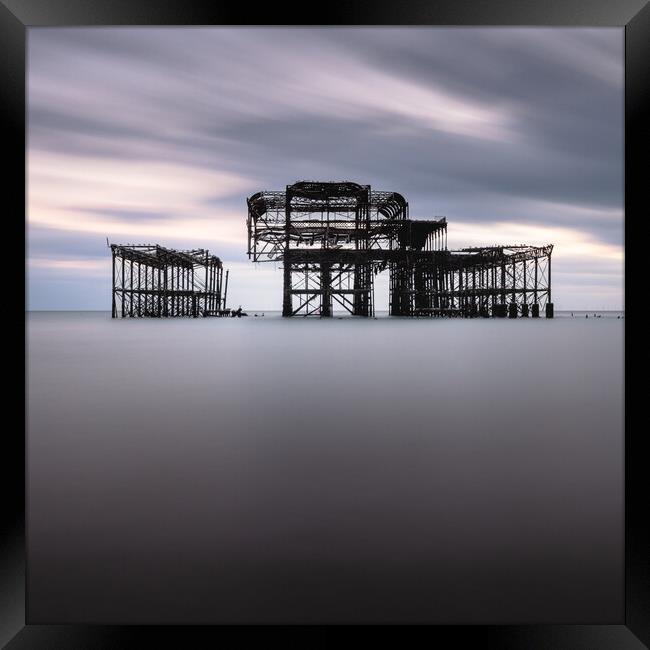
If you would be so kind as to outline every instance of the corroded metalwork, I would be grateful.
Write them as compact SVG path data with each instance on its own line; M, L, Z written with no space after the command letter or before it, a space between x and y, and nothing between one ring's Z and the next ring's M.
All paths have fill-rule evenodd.
M447 250L447 220L443 217L426 220L409 218L408 203L400 193L372 191L370 186L349 182L325 182L303 181L286 187L286 191L264 191L247 198L248 256L254 262L273 261L282 263L284 271L283 316L332 316L335 308L360 316L374 316L374 276L388 267L390 276L389 313L395 316L528 316L537 317L543 307L547 317L552 317L551 286L551 245L539 247L523 245L496 246Z
M166 248L156 244L125 245L111 244L112 260L112 317L163 317L224 315L226 311L226 297L229 271L225 272L221 260L204 249L182 251Z

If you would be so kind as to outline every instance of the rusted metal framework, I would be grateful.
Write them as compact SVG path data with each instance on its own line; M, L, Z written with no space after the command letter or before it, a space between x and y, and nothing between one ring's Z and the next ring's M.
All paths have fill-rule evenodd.
M324 182L302 181L286 187L285 191L261 191L247 199L248 256L255 262L273 261L282 263L284 272L283 316L305 315L332 316L335 307L357 316L374 316L374 276L388 267L390 276L389 313L396 316L538 316L543 306L547 317L553 317L551 297L551 261L552 245L540 247L521 245L470 248L452 251L447 249L447 220L443 217L427 220L411 220L405 198L398 193L372 191L370 186L349 182Z
M156 244L125 245L111 244L112 260L112 317L169 317L222 315L226 310L228 271L224 271L221 260L204 249L182 251L166 248Z
M248 255L254 261L282 261L284 271L283 316L308 315L332 316L335 305L353 315L370 316L374 314L374 274L386 266L391 258L391 252L414 247L441 247L446 233L446 220L412 222L408 218L408 204L399 193L371 191L371 186L348 182L319 182L303 181L289 186L282 192L260 192L248 198Z
M472 317L481 316L538 317L542 308L550 318L553 314L550 277L552 245L537 247L525 245L512 245L461 249L454 251L441 251L434 254L415 255L404 265L405 285L407 295L400 307L399 315L422 316L457 316Z

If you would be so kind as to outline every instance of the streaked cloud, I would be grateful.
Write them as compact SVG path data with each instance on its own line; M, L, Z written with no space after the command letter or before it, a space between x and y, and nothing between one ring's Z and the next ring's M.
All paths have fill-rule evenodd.
M277 307L282 278L269 267L257 273L245 258L245 197L260 189L280 188L298 179L349 179L406 194L414 217L448 216L450 247L481 243L553 242L556 307L619 308L622 303L623 216L623 33L621 29L489 28L30 28L28 82L28 234L30 305L54 305L60 286L61 307L99 307L107 302L90 297L107 254L105 237L115 241L158 241L169 246L208 246L232 267L232 289L246 306Z
M80 157L34 151L28 158L29 181L28 218L30 225L116 237L156 239L160 237L202 239L243 243L242 219L237 215L219 214L207 203L231 196L252 193L257 185L252 181L232 174L183 165L134 160L120 161L110 158ZM162 218L160 210L166 210Z
M106 275L106 265L104 260L100 259L67 259L31 258L28 262L29 268L40 269L44 269L52 271L80 271L85 273Z

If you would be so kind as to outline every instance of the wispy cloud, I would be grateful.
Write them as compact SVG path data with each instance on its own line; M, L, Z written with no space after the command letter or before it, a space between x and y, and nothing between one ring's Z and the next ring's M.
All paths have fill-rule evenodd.
M155 239L159 237L190 239L197 238L242 244L246 240L242 217L217 210L208 205L218 199L254 192L256 183L237 175L170 163L132 160L120 162L110 158L85 158L37 151L29 153L28 164L29 175L28 218L31 225L78 232L95 233L111 238L120 237Z
M346 178L406 194L414 217L449 216L449 243L555 242L556 296L568 302L596 298L595 278L603 278L603 303L615 307L623 300L604 279L622 280L623 184L623 41L620 29L420 28L289 29L275 28L33 28L29 30L28 111L28 217L32 296L43 295L46 278L49 305L55 302L57 279L85 269L92 278L102 267L106 236L115 241L157 241L169 245L205 245L234 265L245 264L245 197L260 189L280 188L302 178ZM233 289L254 303L266 302L272 279L233 265ZM92 267L69 265L93 257ZM90 289L86 288L77 305L87 304ZM75 296L68 282L64 300Z

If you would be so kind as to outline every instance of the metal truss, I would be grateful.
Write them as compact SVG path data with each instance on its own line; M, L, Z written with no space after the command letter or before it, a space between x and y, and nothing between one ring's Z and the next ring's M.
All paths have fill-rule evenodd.
M125 245L111 244L112 258L112 317L168 317L221 315L226 309L228 271L224 272L221 260L204 249L182 251L166 248L156 244Z
M285 288L283 304L283 316L301 315L306 316L316 315L326 317L333 316L334 306L352 315L361 316L374 316L374 289L372 264L365 262L356 262L349 259L323 259L316 262L310 261L302 256L288 255L284 263Z
M447 247L447 220L443 217L429 220L409 219L408 203L400 193L371 190L370 186L349 182L326 182L302 181L286 187L285 191L266 191L257 193L247 199L248 256L253 262L281 261L284 269L283 316L331 316L335 307L353 315L374 316L374 276L388 267L390 276L389 313L395 316L539 316L540 307L545 307L547 317L553 317L551 297L551 246L537 247L522 245L469 248L451 251Z
M455 316L538 317L541 309L545 309L547 317L552 317L553 311L551 296L551 261L552 245L540 247L515 245L509 246L474 248L415 255L404 265L402 285L396 288L406 295L392 313L409 316Z

